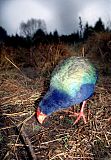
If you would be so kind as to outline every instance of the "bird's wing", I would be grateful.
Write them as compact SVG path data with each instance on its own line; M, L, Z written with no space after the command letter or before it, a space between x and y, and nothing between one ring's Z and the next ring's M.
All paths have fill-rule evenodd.
M74 97L79 90L80 88L83 84L95 84L96 80L95 68L89 62L87 59L75 59L70 58L69 60L65 61L64 61L58 65L55 69L52 74L51 82L51 86L55 87L56 88L64 91L72 96L73 95Z

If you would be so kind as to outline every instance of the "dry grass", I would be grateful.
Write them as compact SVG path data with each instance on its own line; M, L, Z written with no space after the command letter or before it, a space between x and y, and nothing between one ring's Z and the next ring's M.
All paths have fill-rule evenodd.
M106 32L102 32L104 33L96 33L87 40L84 46L85 48L85 52L86 56L93 58L98 59L105 63L106 62L111 62L111 53L110 55L111 51L111 34Z
M20 73L16 68L12 69L1 70L0 79L0 85L1 105L0 112L1 110L0 118L1 124L0 133L0 145L2 145L2 150L0 150L1 159L9 159L7 160L15 159L20 160L24 159L28 159L59 160L77 160L81 159L86 160L107 160L111 159L111 76L103 76L102 73L104 66L96 63L100 71L98 83L95 92L94 96L87 102L87 106L85 112L88 120L86 126L82 121L77 124L79 125L73 125L75 117L71 116L72 110L62 111L55 113L46 119L46 123L42 126L37 122L35 115L35 109L40 98L44 95L49 85L44 82L49 81L51 71L59 60L72 55L76 53L69 53L66 48L59 46L54 46L42 47L41 45L38 51L34 50L34 54L30 56L35 56L32 60L36 66L36 72L39 73L35 79L32 79L26 76L26 72ZM80 110L79 105L76 105L75 109ZM39 100L38 101L35 106L35 100ZM46 57L44 58L44 53L46 53ZM50 55L54 52L54 56Z

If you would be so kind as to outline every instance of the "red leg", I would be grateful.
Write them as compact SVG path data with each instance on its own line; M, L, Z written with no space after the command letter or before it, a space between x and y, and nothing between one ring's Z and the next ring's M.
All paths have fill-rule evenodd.
M82 107L81 108L80 113L73 113L77 116L78 116L75 122L73 123L75 124L79 121L81 117L82 117L85 124L86 124L86 119L83 111L86 103L86 101L83 101Z

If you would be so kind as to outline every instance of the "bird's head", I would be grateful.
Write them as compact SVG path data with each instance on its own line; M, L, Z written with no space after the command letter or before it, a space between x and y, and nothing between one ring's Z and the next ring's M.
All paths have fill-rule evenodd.
M59 91L52 89L48 90L47 92L40 102L39 102L36 113L38 121L42 124L46 117L50 115L54 112L56 112L59 108L60 104L58 104L60 95ZM58 95L59 93L59 97Z
M47 116L47 115L41 112L39 106L37 109L36 116L37 114L37 118L40 124L41 123L42 124L45 119Z

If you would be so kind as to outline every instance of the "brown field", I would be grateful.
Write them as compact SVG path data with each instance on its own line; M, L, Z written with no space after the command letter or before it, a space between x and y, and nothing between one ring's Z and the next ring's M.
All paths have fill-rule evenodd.
M41 45L33 47L29 49L8 47L4 45L1 46L1 50L0 89L1 106L0 111L0 156L2 160L26 160L30 159L45 160L111 160L111 46L102 45L106 43L109 44L111 38L106 35L96 35L96 37L92 37L86 44L82 44L71 46L61 44L55 45ZM35 112L38 104L49 86L51 71L60 60L73 55L88 57L95 65L98 69L99 77L95 92L93 97L87 101L87 106L85 112L87 119L87 124L85 125L82 120L77 125L73 125L75 118L74 118L71 108L53 114L47 118L46 123L42 126L36 121ZM76 104L75 111L80 110L80 106Z

